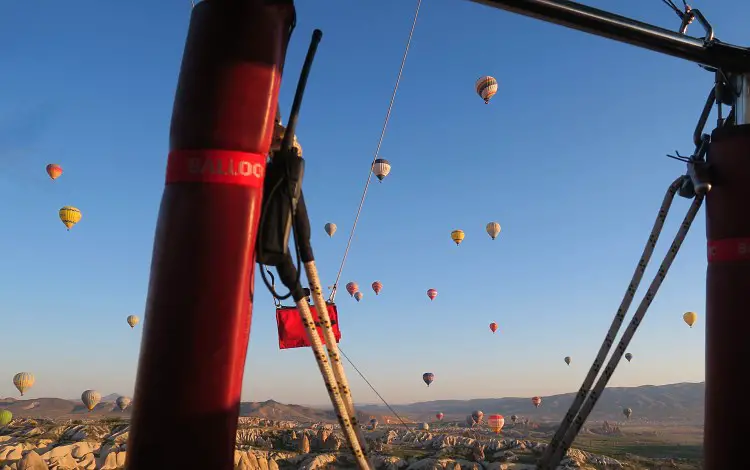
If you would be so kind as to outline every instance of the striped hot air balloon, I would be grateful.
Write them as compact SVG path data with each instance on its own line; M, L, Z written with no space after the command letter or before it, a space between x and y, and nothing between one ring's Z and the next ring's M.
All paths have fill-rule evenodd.
M25 392L33 386L35 382L35 378L34 375L28 372L21 372L16 374L13 378L13 384L19 391L22 397Z
M126 319L127 322L131 328L134 328L140 321L139 317L135 315L129 315Z
M488 234L492 239L494 241L501 231L501 227L499 223L497 222L489 222L486 227L486 230Z
M346 289L350 296L353 296L356 291L357 293L359 289L357 283L352 281L346 284Z
M489 416L488 421L489 426L492 431L498 434L500 433L505 423L504 417L498 414L494 414Z
M391 165L387 159L377 158L373 163L372 169L378 180L382 182L383 179L389 174L391 169Z
M381 291L383 286L383 285L380 281L376 281L372 283L372 288L373 290L378 296Z
M62 222L66 227L68 231L76 224L80 221L82 217L82 213L79 209L72 206L63 206L59 211L59 217Z
M465 237L464 231L459 229L458 229L451 232L451 239L456 243L454 244L458 245L462 242Z
M498 88L498 84L497 80L493 77L489 76L483 76L476 81L475 88L477 93L485 102L485 104L488 104L490 100L497 92Z
M95 407L101 400L101 395L98 391L92 390L87 390L82 393L81 398L82 403L84 404L89 411L92 411Z
M130 405L132 401L129 397L121 396L116 399L116 405L123 411Z

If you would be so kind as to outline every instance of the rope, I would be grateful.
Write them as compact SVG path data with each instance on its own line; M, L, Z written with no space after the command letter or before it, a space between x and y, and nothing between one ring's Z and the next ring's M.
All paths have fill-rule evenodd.
M592 391L591 387L603 365L637 290L660 235L675 195L679 190L685 176L681 176L671 184L664 198L654 225L630 283L597 356L571 406L543 455L537 469L542 470L554 470L572 444L610 379L668 272L703 201L703 195L695 197L682 223L650 286L600 378Z
M311 297L316 308L323 333L324 340L328 353L336 386L337 386L350 422L357 435L357 439L365 454L367 453L367 445L358 423L349 385L339 354L339 348L332 327L327 305L323 296L321 285L315 261L310 261L303 264L308 281Z
M343 433L352 450L357 466L361 470L370 470L371 466L367 460L364 449L360 445L358 433L353 425L342 397L337 382L326 354L312 314L306 299L300 299L296 304L306 329L313 352L320 371Z
M368 380L364 375L344 352L339 346L339 351L346 359L359 375L367 384L371 389L380 399L385 405L394 415L401 423L408 432L410 429L404 421L385 399L383 398L375 388Z
M417 0L416 11L415 9L414 17L397 77L390 101L387 110L380 136L369 171L367 179L361 199L349 237L341 263L340 267L337 274L329 300L334 301L337 289L353 239L356 228L366 197L371 180L375 161L379 158L379 153L386 133L387 127L402 76L415 29L422 0Z

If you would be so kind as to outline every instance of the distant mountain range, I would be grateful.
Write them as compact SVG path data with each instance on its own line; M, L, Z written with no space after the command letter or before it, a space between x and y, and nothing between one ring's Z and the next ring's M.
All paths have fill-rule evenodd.
M648 385L633 387L613 387L604 390L589 418L593 421L613 420L618 421L623 419L622 409L630 407L633 411L632 420L641 420L669 422L703 423L705 383L700 383L682 383L656 386ZM487 414L498 413L508 416L515 414L536 421L560 421L568 410L574 398L574 392L551 396L542 396L542 405L536 409L531 403L531 397L517 398L488 398L468 400L440 400L391 406L396 412L419 420L432 420L434 414L441 412L445 415L444 420L462 420L474 410L480 410ZM375 415L391 413L386 407L381 405L358 406L358 410Z
M591 421L613 420L618 421L623 419L622 410L627 407L633 410L632 421L703 423L705 383L696 383L682 383L658 386L620 387L605 389L590 417ZM440 400L392 406L398 415L406 421L433 421L436 413L441 412L445 414L444 420L461 420L475 410L482 410L485 414L498 413L508 416L516 415L536 421L559 421L571 405L575 393L543 397L541 407L535 409L529 398L488 398L468 400ZM0 399L0 409L8 409L17 417L75 418L130 417L130 409L121 412L114 403L119 394L111 394L104 397L91 413L79 401L54 398L40 398L28 400ZM278 420L290 420L302 422L335 421L336 417L332 410L305 406L284 404L269 400L264 402L242 402L240 409L241 416L252 416ZM358 418L362 423L374 416L382 421L396 419L387 407L380 405L358 405Z

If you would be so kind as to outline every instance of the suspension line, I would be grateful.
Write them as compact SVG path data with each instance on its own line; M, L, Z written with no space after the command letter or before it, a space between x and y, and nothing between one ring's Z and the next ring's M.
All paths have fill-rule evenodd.
M387 110L380 136L369 170L368 175L361 199L356 213L355 218L347 243L344 253L330 296L329 301L333 302L351 245L356 228L366 197L371 180L375 161L379 158L379 153L386 133L387 127L400 83L418 18L419 13L422 0L418 0L416 6L413 20L407 41L395 84Z
M634 297L662 230L665 221L675 196L682 186L686 176L681 176L670 185L661 206L652 230L628 288L597 356L571 406L543 455L537 468L541 470L554 470L572 444L607 384L665 278L669 269L677 254L703 201L702 193L695 197L674 239L642 301L601 376L592 390L591 388L601 369L624 319L626 313Z

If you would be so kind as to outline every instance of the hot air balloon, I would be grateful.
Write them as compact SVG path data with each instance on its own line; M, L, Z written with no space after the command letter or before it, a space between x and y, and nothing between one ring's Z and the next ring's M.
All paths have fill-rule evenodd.
M688 326L692 328L692 327L697 320L697 314L694 312L687 312L683 315L683 319Z
M68 231L81 220L82 215L80 210L74 207L70 206L63 206L59 211L59 217L62 222L66 227Z
M380 281L376 281L372 283L372 288L376 295L380 295L379 294L382 289L383 285Z
M82 403L86 406L89 411L92 411L97 404L101 401L101 394L94 390L87 390L82 393L81 398Z
M564 358L564 362L565 361L567 365L570 365L571 361L571 358L572 357L568 356Z
M419 423L418 428L419 430L424 431L429 431L430 427L429 428L429 424L425 423Z
M499 434L504 425L505 421L503 416L498 414L493 414L488 417L488 424L491 430L496 433Z
M498 236L501 231L501 227L499 223L495 222L491 222L486 225L486 230L489 236L494 240Z
M462 242L465 237L463 230L458 229L451 232L451 239L458 245Z
M390 163L386 159L377 158L373 163L372 169L379 181L381 181L390 173L391 167Z
M354 297L357 301L358 303L363 298L363 294L359 291L354 293Z
M444 416L445 415L441 412L440 412L435 415L438 420L442 420Z
M481 410L476 410L472 412L472 418L477 424L481 424L484 414Z
M626 360L629 362L632 360L633 356L631 353L626 353L625 356Z
M493 322L489 325L490 330L494 333L497 331L498 327L497 323Z
M434 300L434 299L438 294L437 290L433 289L428 289L427 294L427 296L431 299L429 300Z
M25 392L33 386L35 382L35 378L33 374L26 372L21 372L16 374L13 378L13 384L19 391L22 397Z
M373 418L369 421L372 430L376 430L378 425L378 420L374 418Z
M434 374L435 373L428 372L426 373L424 373L422 377L423 381L427 384L428 388L432 382L433 382L435 377Z
M63 171L62 167L56 164L48 164L46 167L46 171L49 177L53 180L58 179L56 178L60 177L63 172Z
M475 88L477 93L485 102L485 104L488 104L490 100L497 92L498 88L498 84L497 80L493 77L489 76L483 76L477 80L475 84Z
M468 427L472 427L476 424L477 424L473 417L471 415L467 415L465 420L466 424Z
M628 420L632 414L632 409L628 408L624 408L623 410L623 414L625 415Z
M135 315L129 315L126 319L127 323L129 324L131 328L134 328L140 321L139 317Z
M512 420L513 424L515 424L518 418L517 415L511 415L511 422Z
M329 237L332 237L335 233L337 229L337 225L334 223L326 223L325 226L325 230Z
M132 401L129 397L121 396L116 399L116 405L123 411L130 405Z
M541 397L537 396L536 396L531 399L533 405L537 408L541 405L542 400Z
M355 282L350 282L346 284L346 289L350 296L353 296L355 292L356 292L360 289L358 289L358 284Z
M13 417L12 413L8 410L2 409L4 410L0 410L0 427L8 425L11 421L12 421Z

